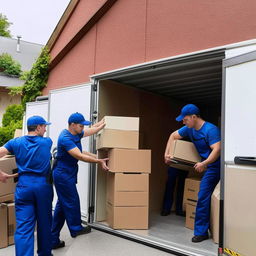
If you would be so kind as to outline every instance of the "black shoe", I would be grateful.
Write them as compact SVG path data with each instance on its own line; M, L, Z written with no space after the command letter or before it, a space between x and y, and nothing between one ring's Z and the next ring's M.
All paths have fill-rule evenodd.
M166 216L170 215L170 211L162 210L160 215L162 216Z
M195 236L192 238L192 242L196 243L201 242L210 238L209 237L208 235L197 235L199 236Z
M56 245L51 248L53 249L57 249L65 247L65 241L60 240L59 244Z
M175 213L177 214L175 215L185 217L186 215L187 214L183 211L179 211Z
M83 229L79 231L72 235L70 235L74 238L80 235L86 234L91 232L91 228L89 226L85 226L84 228L83 226Z

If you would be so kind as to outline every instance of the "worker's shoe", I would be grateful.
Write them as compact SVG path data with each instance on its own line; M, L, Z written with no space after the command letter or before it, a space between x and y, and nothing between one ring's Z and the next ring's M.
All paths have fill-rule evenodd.
M192 242L196 243L201 242L210 238L209 237L208 235L197 235L199 236L195 236L192 238Z
M170 211L164 210L162 210L160 215L162 216L166 216L170 215Z
M80 235L87 234L91 232L91 228L89 226L85 226L84 228L83 226L83 229L79 231L74 234L70 235L74 238Z
M59 244L56 245L51 248L53 249L57 249L65 247L65 241L60 240Z

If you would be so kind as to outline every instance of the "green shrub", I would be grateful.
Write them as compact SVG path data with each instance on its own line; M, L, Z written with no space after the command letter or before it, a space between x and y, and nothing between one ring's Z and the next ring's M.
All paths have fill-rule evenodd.
M4 127L0 127L0 146L4 145L7 142L11 139L13 138L15 130L17 129L21 129L22 127L22 120L16 122L12 121L10 124L10 125Z
M4 53L0 55L0 70L2 70L5 74L15 76L20 76L22 73L21 66L17 61L13 60L13 59L9 54L5 53Z
M23 117L24 109L22 105L12 104L14 105L9 105L6 109L6 111L3 116L2 122L2 126L5 127L10 125L12 121L13 123L17 122L23 119Z

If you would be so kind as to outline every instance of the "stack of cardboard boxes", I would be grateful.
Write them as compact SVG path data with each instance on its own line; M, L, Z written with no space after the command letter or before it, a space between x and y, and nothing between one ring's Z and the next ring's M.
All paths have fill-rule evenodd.
M186 212L186 222L185 226L188 228L193 230L194 228L195 215L197 202L198 200L198 194L200 186L200 179L198 178L187 178L185 182L184 193L183 204L183 208L185 208Z
M149 190L149 174L151 171L151 150L142 150L138 149L139 141L139 118L129 117L114 117L106 116L105 118L106 125L102 132L97 137L97 150L107 150L108 157L109 159L108 166L110 170L107 174L107 200L106 204L107 212L107 221L110 226L115 229L148 229L148 212Z
M14 179L8 179L6 183L1 183L0 186L0 248L3 248L13 244L14 242L14 235L16 223L15 216L14 198L14 194L15 186ZM17 170L15 158L12 156L6 156L8 157L1 158L0 161L0 170L9 174L14 174Z

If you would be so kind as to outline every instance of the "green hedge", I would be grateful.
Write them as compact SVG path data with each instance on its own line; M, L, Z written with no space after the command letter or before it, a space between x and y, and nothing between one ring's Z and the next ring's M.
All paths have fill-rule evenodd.
M6 142L13 138L15 130L17 129L21 129L22 127L23 114L24 110L22 106L20 105L15 105L15 104L7 107L5 114L3 116L2 123L3 127L0 127L0 146L4 145Z

